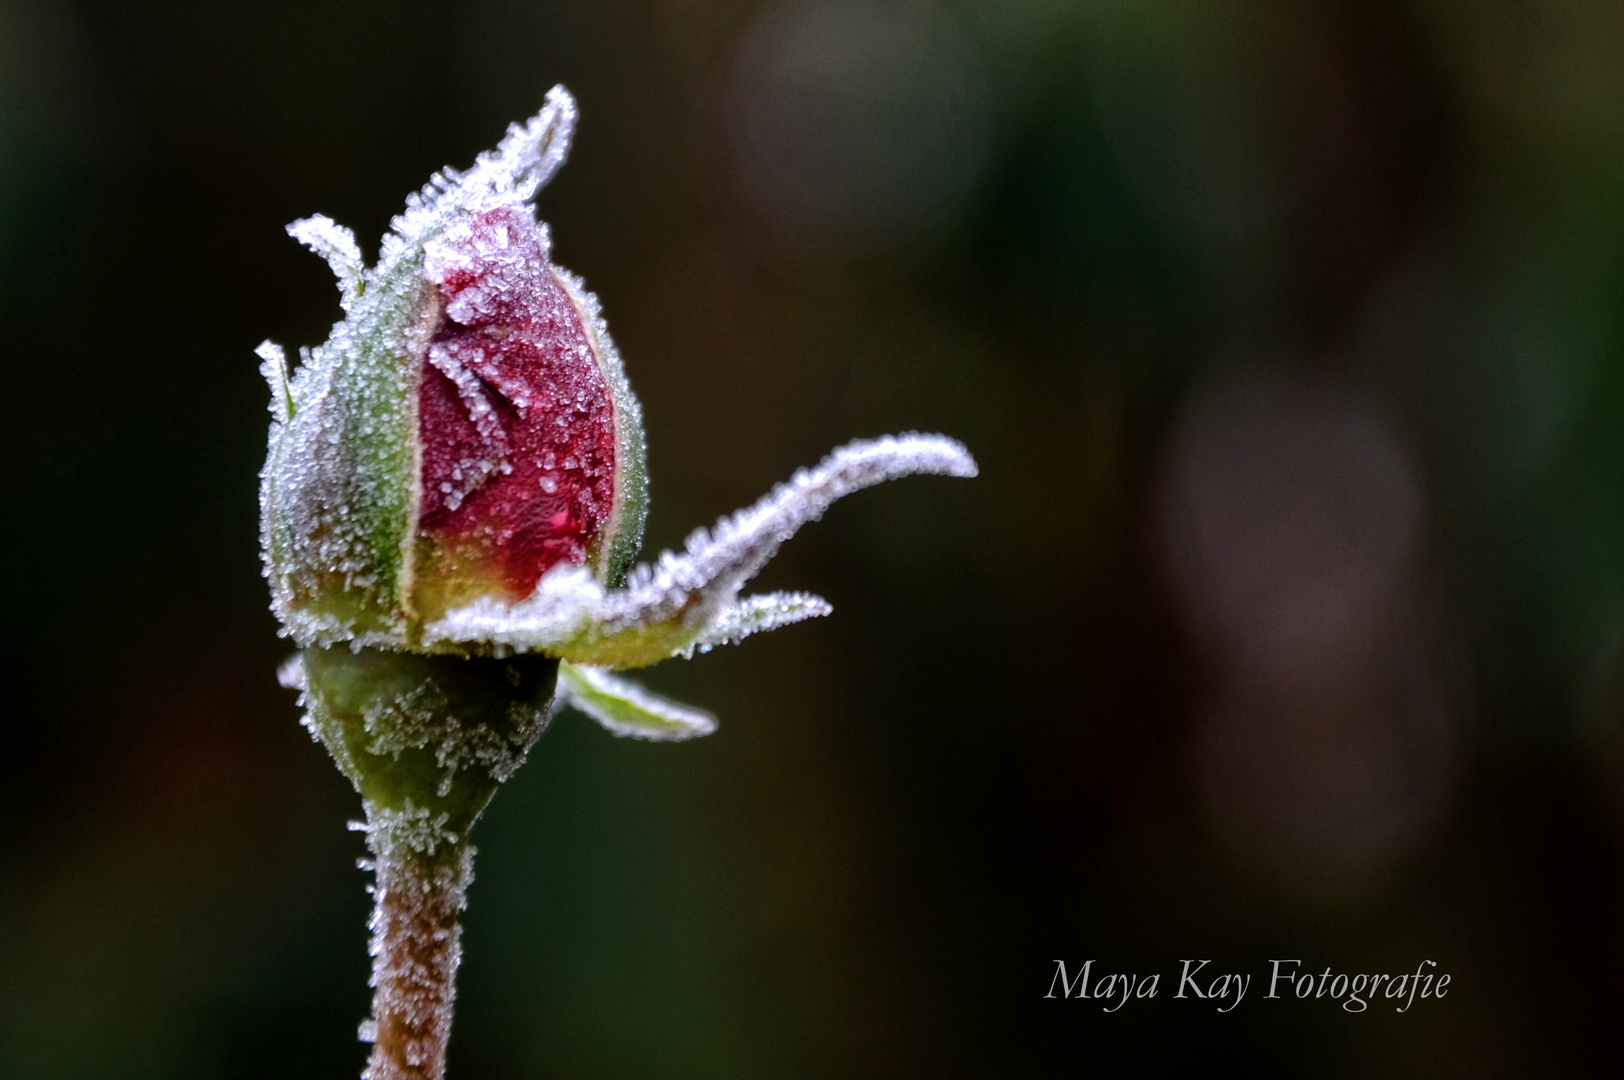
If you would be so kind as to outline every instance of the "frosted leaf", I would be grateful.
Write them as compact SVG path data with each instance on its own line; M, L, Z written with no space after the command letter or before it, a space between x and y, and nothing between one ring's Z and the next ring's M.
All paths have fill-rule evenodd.
M719 645L734 644L755 633L765 632L811 618L832 614L832 606L824 599L813 594L797 592L779 592L748 597L724 609L711 621L704 634L695 640L694 647L703 652Z
M510 606L488 597L454 610L425 628L424 642L495 646L498 651L540 651L574 662L613 668L641 667L704 645L736 640L746 634L822 613L810 599L784 603L782 613L773 616L771 604L735 609L737 593L802 525L817 518L840 497L887 480L920 473L974 477L978 467L963 445L945 436L912 434L851 443L836 450L814 469L802 471L752 506L690 535L681 555L666 551L653 563L635 567L622 588L606 593L582 567L558 566L545 575L532 596Z
M338 224L323 214L291 222L286 228L287 234L327 261L338 280L341 292L341 306L347 312L351 310L355 300L362 290L366 268L360 249L351 230Z
M716 719L710 713L681 704L647 690L635 683L612 675L602 669L561 662L558 671L558 693L561 704L570 706L590 717L617 736L657 741L677 741L710 734L717 728Z

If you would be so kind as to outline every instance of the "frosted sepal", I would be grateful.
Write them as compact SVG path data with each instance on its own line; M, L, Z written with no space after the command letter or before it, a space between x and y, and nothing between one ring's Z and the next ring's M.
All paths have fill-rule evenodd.
M288 365L285 352L281 346L266 339L254 350L261 360L260 371L270 387L271 397L269 408L276 425L286 424L291 418L294 410Z
M716 718L710 713L681 704L647 690L635 683L612 675L602 669L561 662L558 671L558 701L592 718L616 736L658 741L678 741L710 734L717 728Z
M813 594L796 592L779 592L748 597L722 610L694 643L694 647L703 652L720 645L734 644L753 634L772 630L811 618L832 614L832 606L824 599Z
M597 297L586 289L581 279L555 266L554 273L580 314L614 403L616 447L616 475L612 514L595 561L597 577L612 588L621 584L640 547L647 508L646 445L640 404L629 384L620 355L611 338Z
M835 451L814 469L802 471L751 507L691 534L681 555L665 551L654 563L637 566L620 589L606 592L582 567L559 566L546 574L531 597L510 606L488 598L454 610L425 628L424 643L493 648L497 652L539 651L572 662L617 669L638 667L826 612L828 607L810 596L736 604L739 591L801 526L819 517L838 498L882 481L919 473L974 477L978 467L963 445L945 436L909 434L847 444Z
M524 125L512 124L496 149L480 155L471 169L462 172L448 167L435 174L424 188L407 198L407 212L392 219L392 232L383 238L380 262L387 262L401 250L419 245L439 231L459 212L501 202L527 202L553 177L566 160L576 126L577 108L573 98L563 86L556 86L549 91L544 108Z
M355 299L361 294L366 270L361 251L351 230L338 224L323 214L292 222L286 229L288 234L327 262L338 280L341 292L341 307L347 312L353 309Z
M435 836L446 831L464 837L498 787L515 773L550 720L557 662L541 656L470 660L340 646L305 650L299 667L286 663L281 671L290 684L301 686L306 728L325 745L367 803L369 821L378 821L383 811L407 815L399 821L422 820Z

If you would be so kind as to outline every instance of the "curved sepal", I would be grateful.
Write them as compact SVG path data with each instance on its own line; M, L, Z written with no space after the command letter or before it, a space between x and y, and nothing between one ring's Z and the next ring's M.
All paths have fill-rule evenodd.
M824 599L813 594L798 592L777 592L751 596L727 606L713 618L703 634L695 640L693 647L703 653L717 646L737 643L754 634L772 630L811 618L832 614L832 606Z
M664 551L655 563L637 566L621 589L606 591L581 567L558 566L546 574L531 597L510 606L488 598L455 610L425 628L425 644L447 643L475 651L515 652L538 651L570 662L614 669L636 668L826 612L828 606L816 598L790 594L738 604L738 592L803 524L816 519L838 498L874 484L917 473L973 477L977 464L961 443L940 435L910 434L852 443L838 449L812 470L803 470L753 506L689 536L682 555Z
M612 675L600 668L561 662L558 668L558 702L585 714L617 736L656 741L678 741L711 734L718 724L712 714L674 701L652 692L633 682Z

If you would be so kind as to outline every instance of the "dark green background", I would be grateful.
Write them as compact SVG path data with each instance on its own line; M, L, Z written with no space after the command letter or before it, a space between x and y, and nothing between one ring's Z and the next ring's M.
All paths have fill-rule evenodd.
M566 714L481 823L451 1064L453 1077L894 1077L1214 1074L1226 1064L1253 1076L1616 1076L1624 908L1624 16L1604 3L958 0L946 15L984 82L986 139L967 194L922 225L883 235L785 217L740 168L741 49L757 9L733 0L0 3L0 216L5 722L0 781L0 1076L34 1078L355 1076L368 991L357 801L272 678L283 656L258 572L255 491L268 416L253 346L319 342L338 310L328 271L281 232L293 218L320 211L356 228L366 250L435 167L466 164L563 81L583 109L573 160L539 202L559 257L600 295L648 419L653 553L854 436L941 429L968 442L984 468L977 481L912 480L853 498L791 543L760 584L826 594L835 616L647 673L650 685L717 711L718 734L680 747L625 742ZM1263 799L1290 843L1215 818L1200 747L1225 671L1165 567L1158 505L1182 404L1237 369L1361 393L1406 450L1421 497L1412 600L1446 746L1401 837L1362 862L1314 845L1324 802ZM1232 1015L1163 997L1104 1017L1092 1003L1042 1000L1057 957L1169 974L1187 956L1253 972L1254 991ZM1404 1014L1255 998L1272 957L1348 971L1404 971L1431 957L1454 977L1450 997ZM1289 711L1272 727L1288 772L1299 750ZM1354 768L1331 748L1310 780Z

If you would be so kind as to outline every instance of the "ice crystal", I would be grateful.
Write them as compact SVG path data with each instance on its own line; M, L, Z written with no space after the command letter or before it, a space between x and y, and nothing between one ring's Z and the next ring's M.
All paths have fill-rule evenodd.
M551 714L547 710L517 700L509 704L506 730L500 731L481 721L470 722L456 715L455 709L435 682L427 681L405 694L374 699L363 710L364 730L370 738L366 748L369 753L398 759L403 750L430 749L443 773L437 792L442 798L450 793L457 770L476 764L498 782L505 782L520 766L545 729Z
M303 658L301 654L295 653L284 661L277 669L276 676L279 685L288 689L304 691L306 686Z

